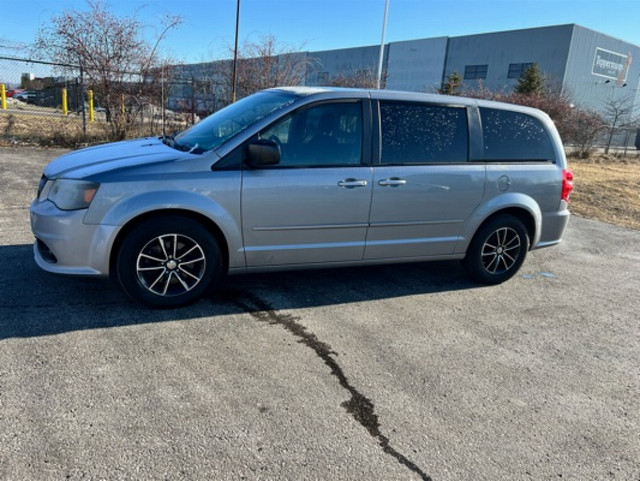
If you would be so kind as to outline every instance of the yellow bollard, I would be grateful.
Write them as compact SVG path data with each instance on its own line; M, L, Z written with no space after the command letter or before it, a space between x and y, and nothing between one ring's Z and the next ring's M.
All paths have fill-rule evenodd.
M121 96L121 106L122 120L124 124L126 118L125 105L125 96L123 93Z
M88 93L88 100L89 118L89 122L93 122L95 120L94 113L94 103L93 90L89 88Z
M68 107L67 90L66 88L62 88L62 107L63 115L68 115Z
M0 84L1 107L4 110L8 109L7 108L6 95L5 84Z

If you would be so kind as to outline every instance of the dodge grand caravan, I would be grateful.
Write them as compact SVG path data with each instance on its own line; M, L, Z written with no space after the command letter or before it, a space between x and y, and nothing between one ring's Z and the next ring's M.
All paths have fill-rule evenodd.
M213 114L175 137L147 138L92 147L61 156L45 167L31 211L35 261L47 272L86 276L114 276L132 298L155 307L172 307L192 302L221 280L226 273L451 259L461 259L473 280L489 284L503 283L519 270L528 251L559 243L569 218L568 200L573 184L559 136L550 118L539 110L495 102L425 94L384 91L318 88L277 88L259 92Z

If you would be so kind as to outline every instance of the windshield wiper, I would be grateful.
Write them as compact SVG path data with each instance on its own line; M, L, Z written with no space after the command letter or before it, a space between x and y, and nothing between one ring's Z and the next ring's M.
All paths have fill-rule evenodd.
M188 151L190 152L196 148L197 148L197 145L193 148L187 145L181 145L175 140L175 136L171 135L164 135L159 138L164 144L169 146L177 150L184 151Z
M205 152L205 149L201 148L197 142L194 146L187 145L183 145L178 143L173 135L163 135L158 138L165 144L177 150L185 152L197 154L201 154Z
M175 137L172 135L164 135L159 137L159 138L164 144L169 146L171 147L175 147L176 145Z

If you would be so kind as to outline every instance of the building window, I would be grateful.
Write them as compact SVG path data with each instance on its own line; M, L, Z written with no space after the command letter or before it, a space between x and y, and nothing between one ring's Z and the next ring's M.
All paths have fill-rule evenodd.
M486 79L487 75L488 67L487 63L483 65L469 65L465 66L464 77L465 80L482 79Z
M329 79L329 72L318 72L317 75L317 82L320 86L321 85L328 83Z
M525 71L531 66L533 65L533 61L529 63L519 63L509 64L508 78L520 78Z

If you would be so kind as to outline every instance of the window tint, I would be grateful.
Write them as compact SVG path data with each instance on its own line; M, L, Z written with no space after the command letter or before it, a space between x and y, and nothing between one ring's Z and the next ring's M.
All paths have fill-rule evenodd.
M480 108L483 128L484 148L484 159L488 161L548 160L555 160L553 145L546 130L538 119L522 113L486 108Z
M328 103L297 111L261 133L260 137L276 141L281 147L281 166L319 166L342 165L357 165L361 163L362 151L362 111L360 102L350 103Z
M382 135L382 164L446 163L467 162L468 142L466 109L451 107L411 103L382 102L380 108Z

